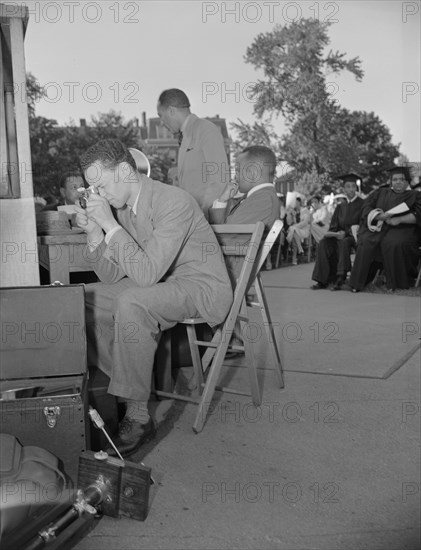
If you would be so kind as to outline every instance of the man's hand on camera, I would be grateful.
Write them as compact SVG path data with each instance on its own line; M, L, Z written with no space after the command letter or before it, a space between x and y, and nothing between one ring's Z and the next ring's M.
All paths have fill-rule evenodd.
M76 214L76 225L83 229L86 233L90 234L95 232L96 233L102 232L101 227L87 215L87 210L81 208L77 203L74 205Z
M111 210L110 204L105 198L100 196L96 194L91 194L87 203L86 212L88 217L101 227L106 233L115 227L119 227L119 225L115 219Z

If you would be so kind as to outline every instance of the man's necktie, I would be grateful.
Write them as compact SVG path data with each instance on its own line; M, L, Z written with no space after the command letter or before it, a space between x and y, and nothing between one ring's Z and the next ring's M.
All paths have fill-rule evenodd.
M183 134L180 130L178 133L178 143L180 147L183 139Z
M233 204L229 211L229 215L231 215L242 203L247 197L247 195L245 195L245 196L235 202L235 204Z

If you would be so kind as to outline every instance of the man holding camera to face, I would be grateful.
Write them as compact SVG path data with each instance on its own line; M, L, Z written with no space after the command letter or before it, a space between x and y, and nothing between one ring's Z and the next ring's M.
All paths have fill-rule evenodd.
M154 357L162 330L168 329L187 317L202 317L212 326L224 321L232 301L232 290L222 253L212 230L195 200L183 190L155 181L137 172L134 160L125 146L117 140L102 140L92 147L81 158L81 164L86 181L94 191L88 198L85 209L77 207L77 224L87 232L88 255L101 282L86 286L86 308L89 363L96 365L110 376L109 392L127 401L126 415L120 424L115 443L123 456L129 456L154 434L155 428L149 416L147 405L149 397Z

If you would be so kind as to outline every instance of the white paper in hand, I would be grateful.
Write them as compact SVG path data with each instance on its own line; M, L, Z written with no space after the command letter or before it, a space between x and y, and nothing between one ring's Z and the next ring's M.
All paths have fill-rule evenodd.
M385 212L387 213L385 214L398 215L403 214L409 212L409 208L407 204L404 202L403 202Z

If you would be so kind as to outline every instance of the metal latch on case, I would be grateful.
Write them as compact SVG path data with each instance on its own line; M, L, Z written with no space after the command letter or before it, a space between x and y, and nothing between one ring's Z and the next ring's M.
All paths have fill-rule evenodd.
M61 410L59 406L53 406L51 407L44 407L43 411L45 416L46 416L47 424L49 428L54 428L57 422L57 417L61 414Z

